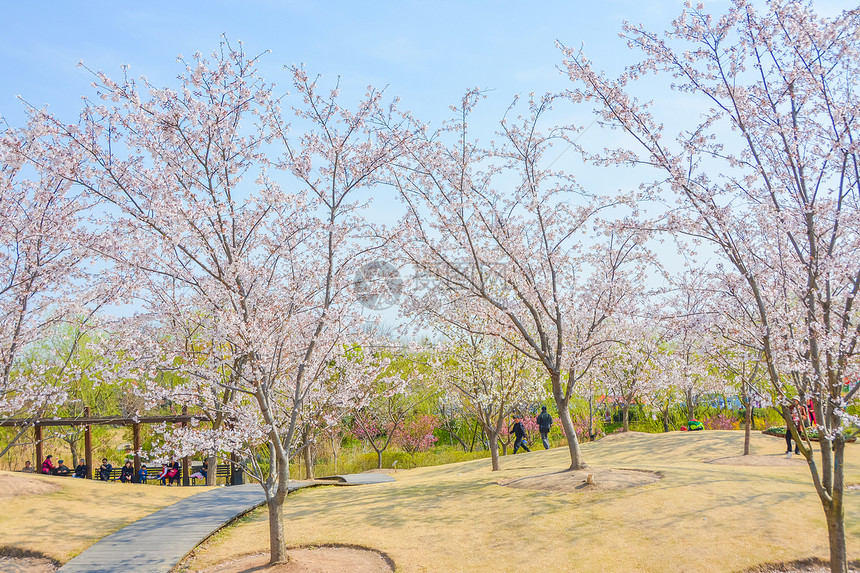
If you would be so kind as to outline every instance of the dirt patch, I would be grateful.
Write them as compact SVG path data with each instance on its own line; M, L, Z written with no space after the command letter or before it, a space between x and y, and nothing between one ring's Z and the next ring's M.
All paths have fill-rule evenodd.
M360 473L376 473L390 475L396 474L397 470L396 468L373 468L375 469L366 470ZM400 471L404 471L402 468Z
M35 495L40 495L54 492L61 488L58 484L28 476L11 474L0 474L0 499L18 496Z
M264 554L249 555L202 570L200 573L389 573L395 570L393 562L384 553L364 548L335 546L333 547L311 547L290 549L288 553L290 561L284 564L268 565L270 555Z
M608 469L593 468L584 470L556 472L508 480L499 481L499 485L522 489L542 490L560 492L582 492L615 490L643 486L658 481L662 477L661 473L644 470L614 468Z
M810 558L780 563L767 563L746 570L741 573L830 573L829 562L818 558ZM860 573L860 561L849 561L849 573Z
M609 442L616 441L622 439L630 438L640 436L647 436L650 434L643 432L630 431L626 432L618 432L606 435L602 437L597 441L602 442Z
M38 553L14 547L0 547L0 572L7 573L51 573L57 570L60 566L59 562L48 558Z
M34 558L30 557L22 558L0 556L0 572L7 573L51 573L59 569L53 562L47 559Z
M703 460L704 463L708 463L720 465L753 466L785 466L790 467L805 466L806 462L805 457L798 455L791 458L786 458L784 453L776 455L757 455L735 456L719 458L708 460Z

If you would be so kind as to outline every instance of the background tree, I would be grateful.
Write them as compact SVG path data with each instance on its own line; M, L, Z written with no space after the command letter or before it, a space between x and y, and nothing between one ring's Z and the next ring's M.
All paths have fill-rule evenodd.
M101 253L112 262L111 272L119 279L129 277L136 301L146 312L135 319L135 340L141 347L132 354L148 370L173 371L181 382L159 389L150 373L149 397L225 413L217 432L183 428L172 445L177 453L216 449L244 454L249 473L262 483L268 504L272 563L287 560L282 507L288 491L289 463L299 434L303 407L316 393L339 392L339 400L359 405L385 361L349 361L350 351L374 346L349 285L360 261L367 227L359 214L365 200L359 194L394 150L396 142L369 124L381 110L379 93L371 89L353 111L340 107L336 88L324 96L301 68L291 69L299 103L291 110L302 130L294 137L270 87L256 73L256 61L225 42L210 60L198 54L185 64L178 90L95 74L101 103L88 102L79 125L66 129L69 145L86 156L89 165L76 180L94 196L110 205L103 218L112 236L123 238ZM289 195L268 175L269 169L291 178L297 194ZM331 385L332 371L351 370L344 384Z
M353 413L354 433L357 437L369 443L377 455L377 468L383 468L382 455L395 440L396 436L409 416L415 413L417 408L437 394L436 388L426 382L421 372L424 368L420 357L403 353L398 357L394 357L386 372L386 376L375 382L372 394L368 401Z
M779 396L788 428L799 439L786 408L790 397L811 398L822 445L817 458L808 442L801 449L826 516L830 545L830 567L833 572L847 571L843 501L844 433L857 418L848 409L858 396L857 358L858 322L854 303L860 284L860 270L857 265L860 176L856 131L859 17L857 10L822 19L814 13L810 3L789 0L772 2L761 12L743 0L736 0L725 14L715 17L697 8L686 9L665 34L655 34L638 25L625 25L624 34L630 46L640 52L639 61L614 81L595 71L583 55L565 48L565 68L576 83L570 94L575 101L595 100L601 118L631 135L636 147L607 152L600 159L608 163L640 161L661 170L660 180L678 197L678 205L669 209L663 221L667 229L690 234L713 245L729 266L720 271L753 311L750 333L763 357L768 379ZM670 76L672 88L701 103L702 116L687 120L673 143L668 141L650 106L631 98L637 80L650 73Z
M615 333L614 340L597 360L597 367L591 375L600 379L617 400L621 401L622 415L622 431L629 432L630 406L644 394L649 394L655 387L653 381L656 375L654 371L657 365L653 357L659 350L660 340L655 331L648 326L628 320L614 326Z
M76 348L74 343L48 361L30 361L23 355L27 350L46 343L62 324L77 324L82 330L92 322L107 289L95 288L87 281L84 267L90 235L81 223L89 204L64 174L80 169L80 158L60 145L52 128L35 118L27 127L19 129L3 128L0 134L0 418L25 418L35 421L50 409L64 403L68 397L64 387L66 371ZM30 426L23 426L0 453L4 456Z
M459 117L434 134L416 127L409 143L410 155L391 177L407 207L407 213L398 230L403 257L439 284L417 300L419 310L434 315L455 307L463 314L490 317L482 334L500 337L512 347L545 367L570 451L570 470L585 467L568 406L577 382L592 366L594 357L605 342L604 321L624 303L640 273L644 257L642 233L617 233L597 216L600 212L625 200L621 197L603 198L570 194L576 187L570 176L544 167L543 156L553 139L566 140L566 130L540 131L543 117L552 107L553 97L530 98L525 116L501 121L500 141L489 149L482 149L469 132L466 124L480 94L468 93L457 110ZM592 242L579 237L592 226L600 229Z
M437 367L450 391L458 393L462 403L477 419L486 435L491 455L492 471L500 470L498 448L500 435L506 427L508 415L521 403L538 401L543 395L541 368L500 340L485 335L453 331L449 335L449 341Z

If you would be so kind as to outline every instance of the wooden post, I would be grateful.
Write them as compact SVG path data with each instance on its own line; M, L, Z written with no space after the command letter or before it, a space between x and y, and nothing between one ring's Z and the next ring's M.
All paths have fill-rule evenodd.
M132 424L133 432L134 466L134 471L133 482L139 482L139 475L141 467L141 461L139 451L141 446L140 439L140 423L136 423Z
M92 428L90 423L85 426L85 463L87 467L86 479L93 479L94 472L92 454ZM85 411L86 418L90 418L90 408L86 406Z
M190 485L190 457L185 455L182 459L182 485L186 486Z
M235 453L231 453L230 458L231 463L230 466L230 475L227 483L230 485L242 485L244 481L243 473L240 465L239 464L239 457Z
M190 485L190 479L189 477L190 473L189 468L190 466L189 457L185 455L182 459L182 485L186 486ZM183 415L187 415L187 406L183 406L182 413ZM188 424L185 422L181 422L181 427L186 427Z
M43 455L42 442L42 427L37 424L34 427L34 435L36 455L36 459L33 464L35 469L33 470L37 473L41 473L42 464L43 460L42 453Z

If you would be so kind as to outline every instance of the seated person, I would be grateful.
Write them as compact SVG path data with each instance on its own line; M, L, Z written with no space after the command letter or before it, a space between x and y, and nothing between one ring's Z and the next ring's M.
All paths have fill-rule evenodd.
M42 464L41 473L49 475L53 474L55 468L54 467L52 459L53 455L48 455L45 459Z
M178 486L180 483L180 467L179 463L171 459L168 465L167 474L166 474L169 481L169 485L173 485L175 482Z
M34 472L34 468L29 460L26 460L24 466L20 471L26 473L32 473Z
M121 469L120 481L123 483L131 483L133 479L134 474L134 470L132 462L129 459Z
M112 465L108 462L107 458L103 458L101 466L99 468L99 479L103 481L110 481L112 469Z
M168 473L169 469L167 464L163 463L161 471L157 478L161 483L161 485L166 485L168 478Z
M78 464L75 468L74 473L74 478L86 479L88 471L88 467L85 462L85 460L81 459Z
M138 483L144 484L147 482L148 476L148 472L146 467L141 465L141 469L138 473Z
M196 472L190 475L189 477L195 479L200 479L205 481L208 471L208 461L204 459L203 463L202 468Z
M58 465L54 471L54 475L61 476L65 477L70 475L71 471L69 467L64 464L64 460L58 460Z

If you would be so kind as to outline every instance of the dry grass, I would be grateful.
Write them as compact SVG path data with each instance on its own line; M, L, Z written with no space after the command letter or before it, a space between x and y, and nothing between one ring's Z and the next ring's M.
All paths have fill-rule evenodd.
M22 495L0 496L3 508L0 512L0 553L17 554L23 551L45 556L56 561L65 562L99 539L142 517L184 498L209 489L202 487L163 487L16 473L0 471L0 489L13 481L32 480L34 486ZM46 490L50 493L39 493Z
M742 432L708 431L695 433L639 434L608 438L582 447L588 463L599 468L631 468L662 472L663 480L628 490L565 493L504 488L498 482L565 468L568 457L564 448L502 458L502 472L491 472L487 460L397 472L395 484L305 489L289 498L284 515L290 544L295 546L340 543L376 548L392 557L399 571L720 571L737 571L762 563L829 556L823 513L805 463L751 466L708 464L702 461L738 455L742 448ZM241 554L265 551L268 545L266 515L264 509L221 533L199 549L187 566L193 571ZM849 490L845 502L849 559L860 558L860 491ZM780 457L785 442L758 434L753 436L753 454ZM860 483L860 446L847 447L846 482Z

